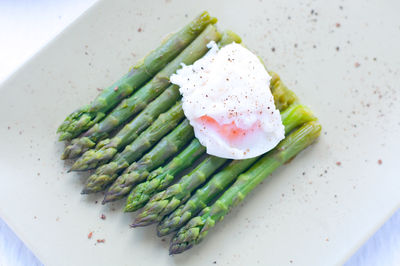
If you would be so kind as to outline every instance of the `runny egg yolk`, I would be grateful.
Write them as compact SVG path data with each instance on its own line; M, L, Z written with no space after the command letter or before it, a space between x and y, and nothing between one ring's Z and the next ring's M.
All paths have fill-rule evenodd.
M230 123L226 124L222 124L218 123L215 119L209 116L205 115L200 117L200 122L204 124L207 128L214 129L220 136L224 138L232 144L241 140L245 138L245 136L249 133L254 132L255 129L260 127L260 123L258 121L254 123L253 124L250 128L246 129L241 128L236 125L235 120Z

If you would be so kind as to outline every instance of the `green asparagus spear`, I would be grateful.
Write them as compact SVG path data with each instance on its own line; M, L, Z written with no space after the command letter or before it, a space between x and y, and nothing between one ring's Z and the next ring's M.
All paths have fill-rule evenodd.
M218 45L220 48L224 46L234 42L239 44L242 42L241 37L237 35L237 34L230 30L224 30L222 34L221 39L218 44Z
M160 139L171 130L173 130L184 117L183 111L181 107L181 102L179 102L169 110L158 117L157 120L136 139L130 145L126 146L124 150L116 156L114 160L111 162L102 166L96 170L95 174L89 177L88 182L82 193L84 194L96 192L103 190L105 186L114 181L120 172L126 168L132 163L139 158Z
M279 75L274 72L270 71L268 71L271 76L270 87L272 93L274 97L274 101L276 106L279 110L283 110L287 108L289 106L293 104L298 102L298 99L294 92L288 89L284 83L280 79Z
M149 225L161 221L162 218L176 209L181 203L186 201L190 196L191 192L195 190L200 185L204 183L213 172L214 172L226 162L228 161L227 159L209 155L190 173L182 178L179 182L169 187L164 191L160 192L152 197L150 201L145 205L144 209L140 212L131 226L134 227L139 227Z
M237 176L248 168L257 160L262 156L256 157L244 160L234 160L226 167L224 169L213 176L206 185L196 191L196 192L185 204L181 206L163 220L157 227L157 232L159 236L164 236L182 227L189 219L195 215L202 209L206 207L217 195L223 191L235 180ZM316 117L312 114L311 110L304 106L300 105L293 105L281 113L283 123L285 127L285 136L296 127L310 121L316 120Z
M139 160L128 167L121 176L119 176L107 191L102 204L120 199L130 192L133 186L145 180L148 176L149 172L160 166L168 159L175 154L189 142L194 136L193 128L190 125L189 121L186 118L180 125L164 138L148 153Z
M110 139L106 139L98 143L95 149L88 150L75 162L71 169L72 170L84 170L93 169L110 161L114 157L116 153L128 144L135 140L139 135L143 131L153 123L157 116L167 110L180 98L179 87L175 85L172 85L152 102L136 117L131 122L124 126L120 132Z
M207 234L210 228L214 227L216 223L224 218L231 209L245 198L247 194L251 191L262 181L266 178L277 168L292 158L312 143L319 136L321 129L321 125L313 121L305 124L297 130L293 132L285 139L272 151L266 154L246 172L240 175L232 186L213 204L202 211L199 216L192 218L185 226L180 229L171 242L170 250L170 254L178 254L190 248L201 241Z
M113 108L118 102L128 96L146 81L152 77L170 61L174 58L188 45L210 24L214 24L217 20L209 15L208 12L203 12L186 26L166 40L161 46L151 52L140 62L135 66L123 77L101 93L92 103L81 108L68 116L58 129L58 132L61 132L60 140L69 140L77 136L82 132L88 129L103 118L107 112Z
M204 55L208 51L207 44L211 41L220 41L221 35L213 25L209 25L200 35L171 62L152 79L145 85L128 98L123 100L105 119L100 122L95 124L79 138L73 140L71 144L67 146L62 156L62 159L75 158L93 146L100 140L106 138L110 132L138 112L144 109L150 101L163 92L170 84L169 77L182 67L182 63L187 64L191 64Z
M136 210L144 206L148 201L152 195L159 191L163 190L173 182L175 175L187 168L191 166L193 162L201 156L206 151L205 147L201 145L199 141L195 138L185 149L170 162L165 166L155 170L148 176L146 181L137 185L131 192L128 197L124 212L131 212Z

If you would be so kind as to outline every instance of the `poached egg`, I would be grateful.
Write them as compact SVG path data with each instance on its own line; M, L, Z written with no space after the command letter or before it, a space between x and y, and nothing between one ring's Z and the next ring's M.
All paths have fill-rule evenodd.
M269 87L271 77L257 56L241 45L236 43L232 43L221 48L213 41L208 44L209 50L207 54L192 65L184 66L170 77L171 82L179 86L183 104L183 110L194 129L195 135L201 144L205 146L208 154L229 159L244 159L258 156L274 148L284 137L284 129L279 111L275 107L274 100Z

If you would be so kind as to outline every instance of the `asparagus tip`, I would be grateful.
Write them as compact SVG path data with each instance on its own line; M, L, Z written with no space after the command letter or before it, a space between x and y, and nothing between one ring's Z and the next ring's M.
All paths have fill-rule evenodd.
M103 206L104 205L107 203L115 201L119 199L115 194L112 194L106 193L102 202Z
M150 225L154 223L156 223L156 221L154 221L151 219L147 219L147 217L137 217L134 222L131 226L134 227L142 227Z
M166 235L166 234L160 232L160 230L157 230L157 235L158 237L162 237Z
M142 227L146 226L147 225L136 221L134 223L130 225L131 228Z
M74 165L66 172L70 173L68 172L81 172L93 169L94 168L90 168L86 167L84 168L78 167L74 167Z
M142 206L135 205L137 204L127 203L124 208L124 212L133 212L139 209Z
M68 138L66 133L62 133L59 137L58 140L61 141L67 140L67 138Z
M133 209L128 205L125 206L123 211L126 212L132 212L136 210L134 209Z
M72 166L68 172L73 171L86 170L82 168L82 164L79 163L79 160L75 162Z
M179 243L171 243L171 245L169 251L169 255L172 255L179 254L189 249L193 246L192 244L188 244L186 243L183 245Z
M68 145L65 149L61 156L61 158L62 160L71 159L74 157L72 156L71 155L70 145Z
M70 133L65 131L62 131L59 137L59 141L67 141L71 140L74 136Z

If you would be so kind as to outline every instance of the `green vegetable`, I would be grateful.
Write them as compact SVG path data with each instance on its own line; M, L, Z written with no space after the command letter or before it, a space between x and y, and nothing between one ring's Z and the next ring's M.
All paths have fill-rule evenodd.
M220 42L218 44L219 47L222 47L229 44L234 42L236 43L240 43L242 42L241 37L232 31L230 30L225 30L222 34Z
M214 227L216 223L224 218L229 211L246 197L248 193L254 189L258 184L266 178L276 169L283 164L288 161L316 140L320 133L322 127L316 122L308 122L297 130L293 132L286 138L274 149L266 154L246 172L239 176L234 184L219 197L216 202L209 207L207 207L197 216L193 218L183 227L179 230L171 242L170 250L170 254L178 254L190 248L201 241L207 234L210 228Z
M160 192L152 197L150 201L145 205L143 209L138 215L131 227L137 227L149 225L161 221L162 218L176 209L181 203L186 201L190 196L192 191L194 191L197 187L205 182L209 176L225 163L229 160L223 158L212 156L207 156L191 173L183 177L175 184L169 187L164 191Z
M298 102L298 99L294 92L287 88L285 84L281 81L280 77L275 72L269 71L268 71L271 76L270 87L272 93L274 97L274 101L276 106L279 110L283 110L287 108L289 106L293 104Z
M205 147L201 145L199 141L195 138L185 149L165 166L159 168L155 170L148 176L146 181L137 185L131 192L128 197L124 211L131 212L136 210L144 206L148 201L155 193L164 189L170 185L173 181L176 174L191 166L195 160L199 158L206 151Z
M71 169L72 170L84 170L93 169L110 161L114 157L116 153L128 144L135 140L140 134L144 130L152 124L157 117L157 116L166 111L180 98L179 87L175 85L172 85L152 102L134 119L123 127L113 138L104 140L99 143L98 144L95 149L88 150L75 162Z
M214 200L217 195L222 192L235 180L237 176L248 168L257 160L262 156L252 158L243 160L234 160L226 167L211 178L206 185L196 191L194 195L183 205L182 205L162 221L158 226L157 231L159 236L164 236L180 228L192 217ZM312 113L307 107L300 105L293 105L281 113L282 121L285 128L285 135L286 135L295 128L306 122L316 120L315 116Z
M61 133L59 140L69 140L77 136L101 120L106 114L110 110L123 99L128 96L146 81L152 77L170 61L174 58L188 45L210 24L214 24L217 20L209 15L208 12L203 12L186 26L166 40L162 45L150 53L140 62L135 66L123 77L101 93L91 104L85 106L70 114L60 126L57 131Z
M79 138L73 140L71 144L67 146L62 156L62 159L73 158L78 156L95 145L98 141L107 137L109 132L116 128L137 113L145 108L148 103L164 91L170 84L169 77L182 67L182 63L187 64L191 64L204 55L208 51L207 44L211 41L220 41L221 35L213 25L209 25L200 35L171 62L152 79L145 85L128 98L123 100L105 119L100 122L95 124Z
M107 191L102 204L120 199L130 192L133 186L145 180L149 173L151 171L160 166L168 159L175 154L187 144L194 136L193 128L190 126L189 122L186 118L181 124L165 137L148 153L138 161L130 165L121 176L119 176Z
M175 128L184 117L183 111L181 107L181 102L179 102L169 110L158 117L156 121L137 138L120 153L115 157L113 161L98 168L95 173L89 177L87 185L83 192L84 194L96 192L106 189L104 188L116 179L120 173L132 163L139 158L166 134Z

